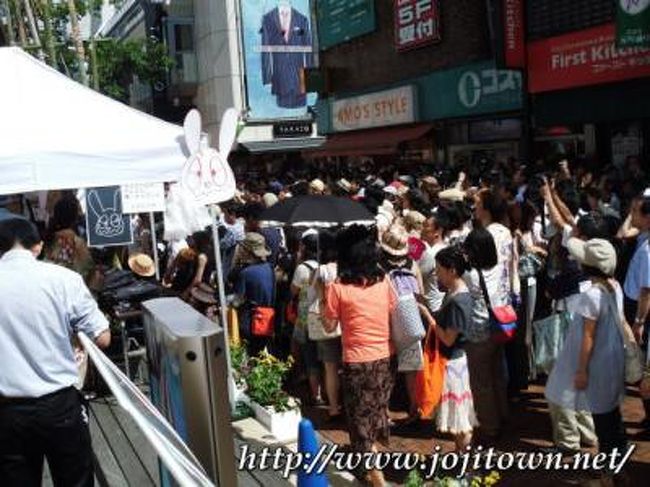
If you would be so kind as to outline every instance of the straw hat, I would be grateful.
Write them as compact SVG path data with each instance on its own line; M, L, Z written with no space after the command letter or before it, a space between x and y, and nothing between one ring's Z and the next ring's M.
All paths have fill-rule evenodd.
M421 228L427 218L424 215L417 211L410 211L405 215L404 219L405 227L413 229Z
M278 196L277 196L273 193L265 193L262 198L264 204L266 208L269 208L277 203L279 200Z
M347 179L343 178L341 178L341 179L337 181L337 186L341 189L347 193L350 193L352 190L352 185Z
M215 290L211 286L206 283L200 283L199 285L192 288L191 292L191 296L197 301L204 304L209 305L213 305L218 303L215 296Z
M455 187L440 192L438 196L442 200L462 202L464 200L466 193Z
M597 269L608 276L613 276L616 270L617 260L616 251L613 246L609 241L602 239L592 239L587 242L574 237L569 239L567 246L569 252L580 264Z
M437 187L440 185L436 177L428 175L430 176L426 176L421 179L421 182L427 185Z
M147 255L142 253L131 255L128 260L128 265L132 272L141 277L152 277L155 273L155 265L153 259Z
M264 260L271 255L271 252L266 245L266 241L263 235L255 232L246 233L244 240L240 243L241 247L256 257Z
M397 257L401 257L405 256L409 253L408 240L408 233L400 226L393 225L382 236L381 248L388 254Z
M309 188L313 191L319 193L323 193L325 190L325 183L321 180L317 178L317 179L312 180L309 185Z

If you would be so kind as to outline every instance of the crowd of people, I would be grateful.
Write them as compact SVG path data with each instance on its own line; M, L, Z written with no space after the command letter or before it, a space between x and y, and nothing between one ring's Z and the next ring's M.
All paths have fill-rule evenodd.
M627 358L632 343L647 347L650 316L650 193L648 176L639 158L629 158L623 167L593 168L579 161L523 166L514 161L441 169L406 170L393 167L322 170L265 178L240 179L235 198L219 206L218 242L224 280L218 279L212 228L206 228L183 240L167 242L162 262L162 285L212 318L218 316L220 284L250 356L266 349L277 356L295 358L291 387L304 381L308 403L326 408L331 422L346 420L353 451L370 452L387 440L395 423L388 411L392 395L404 390L405 417L398 423L418 426L418 421L433 420L439 432L451 434L459 451L476 444L487 445L498 440L510 418L510 402L535 381L544 381L555 448L567 454L588 446L607 452L626 447L627 439L620 408L625 392ZM372 215L375 224L334 227L266 225L263 212L287 199L306 195L333 195L354 200ZM92 290L97 263L81 235L79 202L69 193L57 202L45 234L44 258L77 272ZM19 262L31 269L33 256L43 251L36 229L19 225L4 227L0 272L19 273ZM136 222L136 240L124 261L141 277L154 274L148 223ZM86 303L90 330L106 346L105 321L97 316L97 308ZM650 375L640 381L641 396L650 400ZM381 471L367 472L373 485L384 485ZM650 427L650 402L646 401L644 427ZM80 283L68 274L60 274L61 282ZM82 318L61 316L61 325ZM0 380L0 396L6 393L7 381ZM15 330L11 340L23 340Z
M408 416L401 422L413 424L433 415L437 429L453 435L457 449L497 441L509 419L509 402L535 381L546 379L545 395L549 405L555 448L567 454L589 445L607 453L627 443L620 407L625 391L625 349L630 337L645 347L650 315L650 192L641 161L630 157L625 166L594 170L582 163L522 166L513 161L481 168L462 167L434 174L402 171L392 168L376 171L322 172L240 182L235 199L223 205L219 231L227 294L239 313L239 331L252 355L264 348L279 356L294 355L297 370L294 377L306 380L310 403L326 405L331 420L346 417L353 451L372 452L390 433L389 403L396 379L403 382ZM268 227L259 219L264 210L285 199L310 194L352 198L374 214L376 225L338 228ZM427 334L405 348L396 347L393 328L412 325L420 320ZM495 312L505 309L516 311L516 330L506 339L495 339ZM557 354L540 358L538 346L556 328ZM368 473L375 485L383 484L381 472ZM418 317L403 314L416 301ZM646 402L645 428L650 425L650 403ZM211 251L204 250L208 270L212 267ZM647 398L650 381L642 381L642 391ZM267 323L266 332L259 334L260 321ZM260 319L260 310L274 310ZM202 253L194 237L194 252ZM190 287L200 282L198 271Z

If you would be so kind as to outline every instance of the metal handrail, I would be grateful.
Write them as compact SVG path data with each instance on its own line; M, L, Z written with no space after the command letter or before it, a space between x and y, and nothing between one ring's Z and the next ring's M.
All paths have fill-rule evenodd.
M183 487L215 487L214 483L207 477L203 468L198 460L172 427L151 402L125 374L115 366L97 346L84 333L79 333L78 337L81 343L121 407L129 414L145 436L178 484ZM153 416L155 424L139 410L134 401L130 398L129 394L135 397L140 405L146 408L147 412Z

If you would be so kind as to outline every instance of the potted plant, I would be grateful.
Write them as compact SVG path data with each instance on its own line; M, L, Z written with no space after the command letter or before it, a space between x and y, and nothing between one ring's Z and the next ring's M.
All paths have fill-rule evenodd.
M298 427L301 417L298 402L282 389L284 381L293 364L291 357L286 361L280 360L264 350L258 357L254 357L249 360L249 367L245 376L246 388L247 395L250 399L250 404L258 421L268 429L278 440L285 441L292 440L297 437Z
M405 487L491 487L499 483L501 479L501 475L495 471L485 475L468 474L463 477L448 476L440 477L435 477L429 481L423 479L419 471L413 469L409 474L405 482Z

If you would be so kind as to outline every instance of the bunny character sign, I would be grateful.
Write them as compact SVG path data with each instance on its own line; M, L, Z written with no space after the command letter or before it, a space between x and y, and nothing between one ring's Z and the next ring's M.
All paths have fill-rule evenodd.
M201 118L198 110L190 110L184 122L185 138L190 155L183 168L180 182L170 186L166 199L164 239L169 240L180 240L196 231L202 230L213 222L206 206L226 201L234 197L236 186L234 175L227 160L236 138L238 116L237 111L231 108L226 111L222 119L219 140L219 150L201 146Z
M186 193L197 205L207 205L220 203L232 199L235 193L236 185L233 172L228 163L228 156L235 142L237 127L238 115L235 109L229 108L223 115L220 130L218 150L208 147L201 147L201 118L199 112L194 109L189 112L184 123L185 136L190 155L184 166L181 179L181 186Z
M129 216L122 213L120 186L113 187L91 188L86 191L86 222L88 241L89 246L99 247L131 244L133 240L132 230Z

